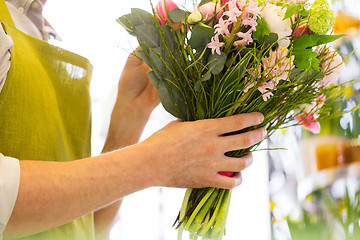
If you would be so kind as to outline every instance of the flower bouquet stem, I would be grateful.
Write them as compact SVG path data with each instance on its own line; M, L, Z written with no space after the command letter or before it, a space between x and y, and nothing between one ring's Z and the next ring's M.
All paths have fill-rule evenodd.
M197 239L198 236L202 236L203 239L212 239L216 240L221 239L224 233L231 195L231 190L225 189L210 188L196 189L189 188L186 192L182 206L177 220L178 236L178 240L182 240L182 234L183 230L189 231L193 239Z

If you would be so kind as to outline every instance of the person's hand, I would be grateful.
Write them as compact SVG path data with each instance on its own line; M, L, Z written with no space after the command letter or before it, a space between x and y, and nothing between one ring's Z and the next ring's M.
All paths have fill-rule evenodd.
M103 153L136 143L139 139L144 128L152 111L159 103L158 92L151 82L147 74L150 69L144 62L137 58L131 53L128 58L118 84L118 94L116 102L112 112L107 138L103 149Z
M266 134L264 128L260 128L256 130L231 136L223 136L223 134L243 129L260 124L263 120L263 115L259 113L249 113L218 119L201 120L193 122L184 122L176 121L171 123L166 127L152 135L150 138L139 144L146 155L143 165L144 174L150 175L150 179L155 181L151 184L157 186L180 187L185 188L189 187L193 188L214 187L230 189L239 185L242 181L241 172L252 163L252 156L250 154L241 158L233 158L225 156L225 153L234 150L245 149L263 140ZM233 177L222 176L218 173L221 171L226 171L235 172Z
M136 56L137 52L136 50L133 54L130 54L128 58L122 73L118 86L118 101L120 101L124 104L127 104L131 106L131 108L140 108L143 110L151 112L159 103L158 93L156 89L151 82L147 74L147 72L151 70L143 61L134 56L135 53Z

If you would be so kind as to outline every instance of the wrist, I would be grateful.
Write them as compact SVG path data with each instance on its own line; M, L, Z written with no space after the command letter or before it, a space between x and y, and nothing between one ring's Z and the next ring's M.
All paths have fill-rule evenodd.
M103 153L111 151L127 146L134 144L138 142L141 136L143 130L149 118L151 111L148 111L128 105L124 104L119 104L117 103L114 108L111 117L107 138L103 149Z

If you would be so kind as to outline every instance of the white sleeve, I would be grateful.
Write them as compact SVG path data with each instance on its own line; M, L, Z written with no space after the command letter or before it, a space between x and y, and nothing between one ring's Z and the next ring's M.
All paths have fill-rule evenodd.
M14 45L14 44L10 36L6 35L0 23L0 94L3 87L4 86L8 71L10 67L10 53Z
M10 157L5 157L0 153L0 239L2 239L2 234L9 219L11 215L12 211L14 207L18 192L20 180L20 165L18 160Z

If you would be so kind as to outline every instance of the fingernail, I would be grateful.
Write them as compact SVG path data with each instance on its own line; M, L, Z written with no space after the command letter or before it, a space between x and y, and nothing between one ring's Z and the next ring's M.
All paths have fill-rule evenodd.
M265 128L263 128L262 134L262 138L265 138L267 134L267 132Z
M263 122L264 120L264 115L261 114L260 118L259 116L259 124Z

